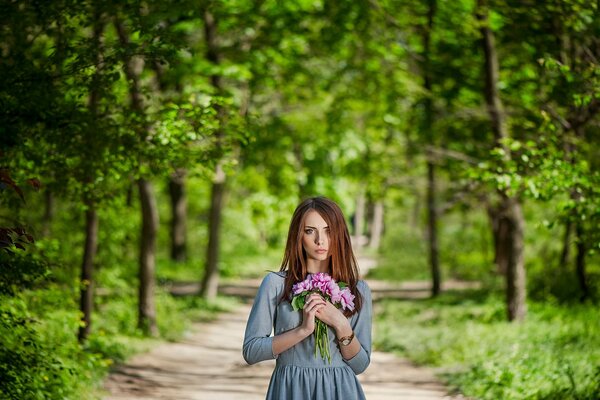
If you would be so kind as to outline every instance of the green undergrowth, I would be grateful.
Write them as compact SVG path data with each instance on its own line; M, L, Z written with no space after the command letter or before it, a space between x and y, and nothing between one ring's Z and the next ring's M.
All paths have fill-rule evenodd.
M102 382L112 366L125 361L134 354L146 351L162 341L180 339L191 327L192 323L213 320L219 313L233 309L238 302L231 298L218 298L213 301L206 301L198 297L174 297L158 287L156 295L157 316L160 338L149 338L137 329L136 292L135 287L123 287L99 288L92 321L92 332L85 344L79 344L76 337L79 325L79 313L77 305L77 290L56 284L49 284L42 288L23 291L16 296L0 296L0 398L13 400L62 399L97 399L102 397Z
M600 400L600 313L595 305L574 305L564 306L546 303L530 303L526 322L509 324L506 319L501 293L485 291L445 293L437 298L419 301L384 300L377 304L375 347L385 351L393 351L420 364L437 367L441 377L454 388L470 398L479 399L509 399Z

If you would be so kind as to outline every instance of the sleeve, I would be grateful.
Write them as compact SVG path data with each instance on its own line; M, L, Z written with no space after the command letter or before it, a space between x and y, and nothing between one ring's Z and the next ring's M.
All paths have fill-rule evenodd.
M361 309L351 323L355 335L358 339L361 345L361 348L357 354L352 358L348 360L344 360L357 375L365 371L370 363L371 348L372 310L372 303L371 292L365 281L359 281L357 287L362 296L363 303Z
M243 357L248 364L254 364L261 361L278 358L273 354L272 347L273 336L271 336L273 328L278 298L278 284L277 280L282 280L280 276L274 273L269 273L263 280L259 288L256 296L247 322L243 346Z

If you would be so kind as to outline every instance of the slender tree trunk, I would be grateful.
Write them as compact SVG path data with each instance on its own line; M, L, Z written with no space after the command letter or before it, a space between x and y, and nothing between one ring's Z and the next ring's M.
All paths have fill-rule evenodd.
M497 269L497 273L503 276L506 276L508 266L510 250L509 227L509 222L503 215L501 208L497 207L489 206L487 210L492 230L494 245L494 260Z
M506 238L506 243L501 243L500 248L509 250L508 259L506 267L506 297L508 320L513 321L519 321L524 319L526 314L526 278L523 251L524 221L520 204L518 198L509 196L505 192L500 192L500 207L502 217L508 225L508 234ZM510 150L503 141L508 135L503 109L497 86L499 71L498 60L495 46L493 33L489 25L488 14L488 6L486 0L477 0L477 17L480 23L480 29L482 36L482 43L485 59L485 95L488 112L492 123L492 128L497 146L503 146L506 157L510 159Z
M148 180L140 178L137 182L140 197L142 213L142 233L140 246L139 269L139 303L138 326L143 331L153 336L158 336L158 331L156 321L156 317L154 297L155 252L156 236L159 222L158 211L152 185Z
M577 251L576 258L576 274L579 285L581 292L580 301L585 301L590 297L590 293L589 286L587 281L586 272L586 254L587 250L584 237L584 233L582 224L579 220L575 225L575 229L577 237L576 247Z
M436 187L435 174L435 169L432 162L427 162L427 169L428 179L427 192L428 228L429 260L432 280L432 296L437 296L441 291L441 272L439 262L439 247L437 233L437 225L438 217L437 208L435 200Z
M436 184L435 165L430 157L428 157L427 166L427 235L429 251L429 262L431 273L432 285L431 290L434 297L438 295L441 291L441 273L439 261L438 222L438 212L436 202ZM426 97L424 101L424 130L429 139L429 144L433 145L435 141L433 130L433 124L434 114L432 98L432 81L430 60L431 52L431 36L434 25L434 18L436 11L436 0L428 0L428 23L423 37L424 45L424 59L423 66L424 86L426 93Z
M178 262L184 262L187 258L187 236L186 232L187 204L185 189L185 179L186 171L183 169L179 169L171 175L169 182L169 189L171 204L171 259Z
M559 267L563 269L567 267L570 257L571 240L572 232L572 223L569 219L565 224L565 229L563 239L563 248L561 254Z
M584 231L583 222L578 215L571 215L575 218L574 227L576 238L576 247L575 270L577 279L581 292L580 301L586 301L590 296L590 292L587 280L586 271L586 261L587 249ZM571 123L576 138L582 140L584 137L584 125L574 121ZM571 164L575 164L576 158L575 152L576 148L575 143L568 147L570 151L567 152L567 156ZM571 197L574 201L579 202L581 201L581 193L574 187L571 191ZM575 110L572 110L573 120L577 120L577 114Z
M226 186L226 175L223 169L222 160L219 160L216 165L211 192L211 203L209 221L209 236L206 257L206 265L200 293L203 298L210 299L216 297L218 289L221 217L224 204L224 197ZM209 10L205 10L204 17L205 38L207 46L206 59L214 65L219 65L221 61L217 43L217 22ZM220 95L223 91L222 79L218 73L211 76L211 83L216 93ZM223 130L219 129L216 133L216 145L218 152L222 151ZM218 108L216 113L223 123L222 109Z
M209 238L207 250L207 256L206 269L202 284L202 290L201 294L203 298L211 299L216 297L218 289L218 280L219 276L218 259L220 244L220 237L221 217L223 206L225 187L225 174L220 164L218 164L213 181L211 196L211 204L209 220Z
M509 253L506 274L506 298L508 319L511 321L520 321L524 319L526 314L526 280L524 264L524 221L520 204L516 198L505 197L502 202L504 206L505 216L502 218L507 221L508 227L508 233L506 236L507 243L502 244L502 248L509 248Z
M371 229L371 236L369 242L369 247L373 249L378 249L380 245L383 229L384 207L383 200L377 200L374 204L373 214L372 218Z
M127 185L126 196L126 207L130 209L133 205L134 189L135 186L134 181L130 180L129 184Z
M81 271L80 294L80 310L82 314L81 324L78 333L78 340L81 344L86 341L91 331L92 316L94 300L94 260L97 252L98 230L98 218L96 204L93 200L87 199L83 199L86 206L85 219L85 245ZM101 13L97 7L94 12L93 43L93 47L95 51L96 65L96 69L93 76L93 82L88 103L88 107L91 115L97 116L99 104L100 96L98 89L100 76L102 69L102 37L105 25L102 19ZM52 208L51 197L47 199L47 214L50 214ZM89 185L91 182L84 182L84 185Z
M154 193L151 182L142 177L137 180L137 185L140 199L142 215L142 224L140 240L139 272L138 327L147 334L154 336L158 335L154 297L155 262L156 234L158 227L158 212ZM139 80L139 74L136 70L141 64L141 60L135 60L125 54L124 61L124 71L129 83L129 92L131 109L144 120L144 112L141 87ZM116 20L115 25L121 45L126 48L129 43L129 37L122 22ZM145 137L147 127L142 121L136 128L141 138Z
M80 310L83 316L81 322L78 335L79 342L84 342L89 335L91 328L93 305L94 277L93 279L94 263L97 248L98 226L98 218L96 209L94 204L89 202L85 214L86 224L85 235L86 233L85 242L84 253L81 271L80 296Z

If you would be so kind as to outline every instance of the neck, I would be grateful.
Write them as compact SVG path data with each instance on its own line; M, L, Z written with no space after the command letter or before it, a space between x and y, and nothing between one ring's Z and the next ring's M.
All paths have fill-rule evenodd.
M312 274L319 273L329 273L329 260L322 260L324 261L309 259L307 261L307 268L308 272Z

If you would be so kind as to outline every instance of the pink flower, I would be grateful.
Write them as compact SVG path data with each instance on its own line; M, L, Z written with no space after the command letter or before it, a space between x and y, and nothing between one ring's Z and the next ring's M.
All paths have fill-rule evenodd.
M326 293L330 296L331 300L332 303L335 304L340 303L341 299L341 290L338 285L338 284L333 281L333 280L328 283L326 290Z
M341 290L341 298L340 302L342 306L342 309L348 309L352 311L353 311L355 306L354 303L354 299L355 297L350 291L347 287Z
M317 273L312 276L313 289L317 289L323 293L324 294L328 294L327 291L327 287L329 283L333 281L331 277L327 274L323 273Z
M309 276L308 278L303 281L297 283L293 285L292 289L293 293L293 295L297 295L305 291L311 291L313 288L313 284Z

